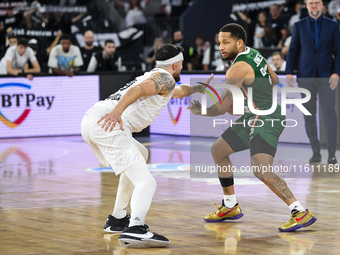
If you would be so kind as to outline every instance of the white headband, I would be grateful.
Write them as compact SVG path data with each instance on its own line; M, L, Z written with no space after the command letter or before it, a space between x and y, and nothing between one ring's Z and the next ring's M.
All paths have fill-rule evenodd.
M162 66L171 65L182 60L184 58L182 52L179 53L179 54L174 57L173 57L169 59L160 61L156 61L156 64Z

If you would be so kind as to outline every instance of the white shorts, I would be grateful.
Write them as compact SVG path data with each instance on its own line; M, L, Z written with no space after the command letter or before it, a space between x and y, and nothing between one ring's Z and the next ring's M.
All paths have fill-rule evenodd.
M118 123L111 132L103 130L101 127L102 124L97 124L98 120L107 113L108 113L113 109L98 107L92 107L85 115L81 123L81 133L84 140L91 148L95 154L101 165L106 167L111 166L114 171L117 175L123 172L125 169L139 161L146 161L148 156L148 152L146 148L132 137L131 128L126 120L123 119L123 123L124 131L121 130Z

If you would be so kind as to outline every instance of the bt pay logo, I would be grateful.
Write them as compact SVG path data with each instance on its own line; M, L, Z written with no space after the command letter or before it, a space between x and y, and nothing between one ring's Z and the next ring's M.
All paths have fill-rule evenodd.
M28 93L27 89L31 90L32 86L27 84L19 83L5 83L0 85L0 120L6 125L11 128L15 128L21 124L27 117L32 109L32 107L41 107L47 110L51 109L55 96L41 96L34 93ZM14 120L10 120L8 116L13 114L13 112L17 112L24 107L23 112L19 113L19 117ZM1 89L11 87L11 91L10 89L5 91ZM20 92L9 92L14 90Z

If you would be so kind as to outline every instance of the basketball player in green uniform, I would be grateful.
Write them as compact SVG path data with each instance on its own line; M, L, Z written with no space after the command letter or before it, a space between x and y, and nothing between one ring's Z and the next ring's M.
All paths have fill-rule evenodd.
M285 118L281 113L281 107L278 105L275 111L269 115L256 115L250 112L246 106L245 110L245 114L238 119L235 123L245 123L245 125L239 124L233 125L224 132L214 143L211 150L213 158L215 163L222 167L225 166L230 170L232 165L229 155L242 150L250 149L252 167L257 166L258 171L254 171L254 175L264 183L280 198L288 205L292 215L288 222L279 227L279 231L293 231L302 227L306 227L314 223L316 219L308 209L304 209L289 189L285 181L272 172L265 173L261 171L261 166L272 166L279 138L284 129L281 123ZM220 50L223 60L231 60L233 64L226 74L226 84L236 86L242 90L245 98L248 98L248 88L253 88L253 100L254 108L260 110L267 110L271 108L272 104L272 86L277 84L279 81L278 77L268 64L260 52L245 46L246 40L246 33L242 26L235 24L227 24L221 28L219 34ZM218 172L219 178L224 194L224 198L220 207L215 204L217 211L204 216L204 220L208 222L220 222L226 220L233 220L241 218L243 214L237 201L234 190L234 181L232 172ZM207 109L206 116L216 116L225 114L232 104L233 96L229 90L226 88L221 97L222 104L213 105ZM193 101L190 108L193 113L197 115L201 115L201 106L199 102ZM269 121L274 119L279 121Z

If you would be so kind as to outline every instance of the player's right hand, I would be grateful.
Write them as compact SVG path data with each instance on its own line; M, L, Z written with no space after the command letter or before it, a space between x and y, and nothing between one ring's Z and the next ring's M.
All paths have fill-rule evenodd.
M116 114L114 110L109 113L106 114L102 117L101 117L97 123L98 125L101 121L105 120L104 121L101 127L101 128L105 130L105 133L108 129L110 133L116 125L118 122L120 126L120 128L123 132L124 131L123 124L123 122L120 115Z
M212 72L211 75L204 83L207 84L209 84L212 79L213 79L214 75Z

